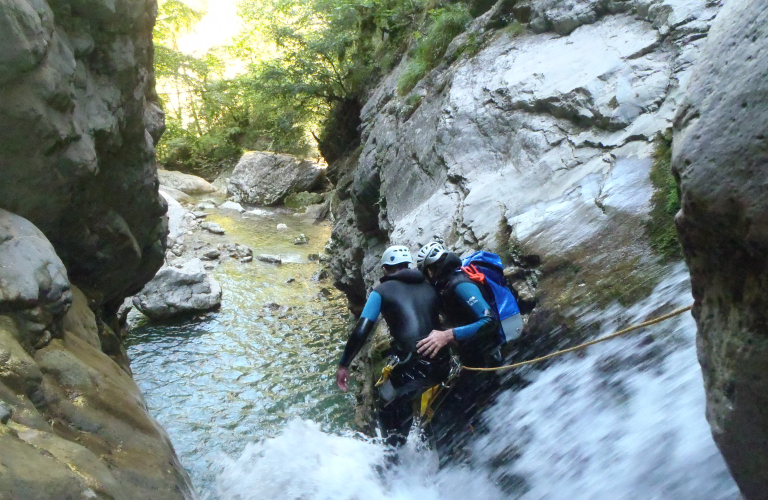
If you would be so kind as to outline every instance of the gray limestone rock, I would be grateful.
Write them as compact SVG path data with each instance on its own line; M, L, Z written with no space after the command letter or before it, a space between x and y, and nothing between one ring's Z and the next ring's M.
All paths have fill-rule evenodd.
M238 203L234 202L230 200L227 200L218 207L221 209L230 210L234 210L239 212L241 213L245 211L245 209Z
M323 179L324 171L317 163L306 160L301 160L289 155L278 154L263 152L251 152L244 155L235 168L229 180L227 187L228 193L236 202L260 205L274 205L283 201L289 194L299 192L312 190Z
M220 254L219 250L215 249L211 249L204 252L201 257L204 260L215 260L219 258L221 254Z
M278 255L261 254L257 256L257 260L258 260L262 262L280 264L282 263L282 258Z
M195 195L215 192L216 188L209 183L204 179L196 176L176 171L171 171L158 169L158 177L161 186L169 187L180 191L189 195Z
M165 192L161 191L161 194L168 205L168 210L166 215L168 222L167 247L171 248L182 243L187 232L187 225L184 219L189 212L182 207L181 204Z
M694 316L697 320L699 353L707 395L707 416L714 438L746 500L763 500L768 492L768 347L766 326L768 322L768 110L768 5L765 1L736 0L727 3L713 25L690 83L688 94L676 117L673 162L682 194L682 209L676 221L691 276L694 299Z
M41 332L55 319L64 315L73 301L66 269L45 235L29 221L19 216L0 209L0 267L0 314L26 310L33 310L37 311L33 322L39 322ZM32 321L32 315L26 314L28 318Z
M40 0L11 0L0 4L0 156L0 207L28 219L45 234L66 266L71 282L94 292L107 312L114 312L125 297L140 289L163 264L165 232L162 217L166 207L157 190L154 144L164 128L154 89L152 31L156 9L155 0L96 0L72 4Z
M237 257L242 258L240 259L251 257L253 256L253 250L248 246L237 243L234 246L235 253Z
M221 235L225 234L225 230L217 223L213 222L206 222L201 223L200 227L206 230L211 233Z
M644 233L654 187L649 180L656 134L669 128L710 23L719 7L704 0L663 0L664 16L639 0L632 3L632 13L601 6L606 2L533 0L532 8L551 13L587 6L600 14L570 30L568 36L526 31L515 36L503 32L494 34L477 54L433 70L408 96L397 97L398 68L376 89L362 110L362 144L356 167L340 177L332 199L334 227L329 252L334 255L330 267L336 285L345 292L354 308L364 304L367 288L377 281L378 259L388 243L410 245L413 252L435 234L444 235L448 244L460 253L481 249L538 256L543 260L568 260L596 273L619 268L625 259L638 259L631 278L637 279L659 270L648 239L635 237ZM402 112L410 97L424 95L415 111Z
M214 309L220 306L222 291L217 281L207 274L200 259L195 258L189 261L180 268L170 267L164 267L157 274L138 294L133 297L133 304L138 310L151 319L156 320L163 320L176 316Z

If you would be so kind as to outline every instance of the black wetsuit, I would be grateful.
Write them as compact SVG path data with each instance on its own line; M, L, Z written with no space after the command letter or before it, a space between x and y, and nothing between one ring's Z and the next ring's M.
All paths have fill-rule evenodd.
M449 253L436 264L436 279L435 286L441 298L441 310L454 329L460 360L463 366L482 367L499 366L501 361L499 351L500 341L499 332L500 324L490 310L487 298L483 297L484 287L479 287L460 270L461 261L457 255ZM493 372L462 371L432 420L432 427L436 440L441 462L461 457L469 436L478 429L480 424L479 413L489 404L499 387L498 376ZM471 325L470 336L466 334L467 325Z
M366 342L372 331L379 314L383 315L393 339L390 354L394 354L402 361L393 370L389 378L390 385L383 386L378 395L379 419L391 445L403 443L411 426L413 413L412 403L427 388L438 383L446 378L449 370L447 350L433 361L416 354L416 344L433 330L439 328L439 298L433 286L427 282L421 272L411 269L405 269L381 278L381 283L371 293L361 316L347 343L340 362L340 366L348 366Z

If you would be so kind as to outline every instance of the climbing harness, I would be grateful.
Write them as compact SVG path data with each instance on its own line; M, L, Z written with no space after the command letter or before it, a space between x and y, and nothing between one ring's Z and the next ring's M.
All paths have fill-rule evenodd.
M378 381L376 382L375 387L380 387L388 380L391 373L394 368L400 364L403 364L408 362L412 356L413 352L409 352L408 356L402 361L394 354L389 356L387 365L382 369L382 373Z
M469 371L499 371L511 369L540 362L583 349L590 346L613 339L631 332L635 330L661 322L683 313L692 309L693 305L690 305L667 314L639 324L634 325L609 335L579 345L574 347L562 350L534 359L503 366L486 368L461 366L461 369Z
M423 423L428 424L453 387L461 371L461 365L457 356L452 354L450 362L451 366L448 377L442 383L427 389L422 395L418 415L423 419Z

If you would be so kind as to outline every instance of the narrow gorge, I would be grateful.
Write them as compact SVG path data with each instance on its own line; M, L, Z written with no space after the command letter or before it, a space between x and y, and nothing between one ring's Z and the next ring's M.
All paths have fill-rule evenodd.
M185 119L177 80L172 92L156 81L155 71L167 71L168 53L158 50L156 22L169 23L168 1L142 0L6 0L0 7L0 402L0 499L488 499L690 498L763 500L768 490L768 444L765 299L768 253L768 4L761 0L524 0L425 2L418 16L358 25L365 43L384 48L404 25L423 23L391 54L370 58L377 71L365 75L349 70L343 96L325 107L325 128L300 131L296 109L278 119L256 107L207 143L194 103ZM499 254L525 320L523 336L503 349L508 364L579 344L693 303L693 312L576 354L506 372L500 378L501 389L452 461L440 465L435 452L409 442L396 458L375 436L373 396L389 337L382 325L352 366L353 392L345 395L335 385L335 370L350 329L382 274L380 259L386 247L399 243L414 252L436 237L461 256L482 249ZM244 101L296 75L286 71L229 90L206 86L203 94L225 112L228 91ZM423 50L440 15L463 21L427 63ZM324 83L308 79L288 88L298 96ZM338 6L366 19L375 4ZM192 81L195 58L181 59L179 74ZM232 161L215 156L235 142L242 145ZM203 141L199 151L184 143L185 137ZM319 17L333 27L333 10ZM306 135L316 149L301 149Z

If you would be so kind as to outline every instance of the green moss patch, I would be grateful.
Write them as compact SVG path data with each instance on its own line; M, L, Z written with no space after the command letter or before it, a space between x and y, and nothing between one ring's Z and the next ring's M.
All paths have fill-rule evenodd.
M325 199L323 195L319 193L301 192L297 193L292 193L286 197L284 203L287 208L301 208L315 204L323 203Z
M653 250L666 261L682 259L682 251L678 239L674 222L674 218L680 207L680 192L671 169L672 138L671 129L657 136L653 164L650 174L650 180L655 191L651 199L650 219L646 224L647 231Z
M421 79L427 72L437 66L444 55L451 41L458 35L463 32L467 24L473 19L466 5L460 3L450 5L444 8L434 9L430 15L431 21L424 35L419 37L412 52L412 59L398 81L398 93L405 96Z

